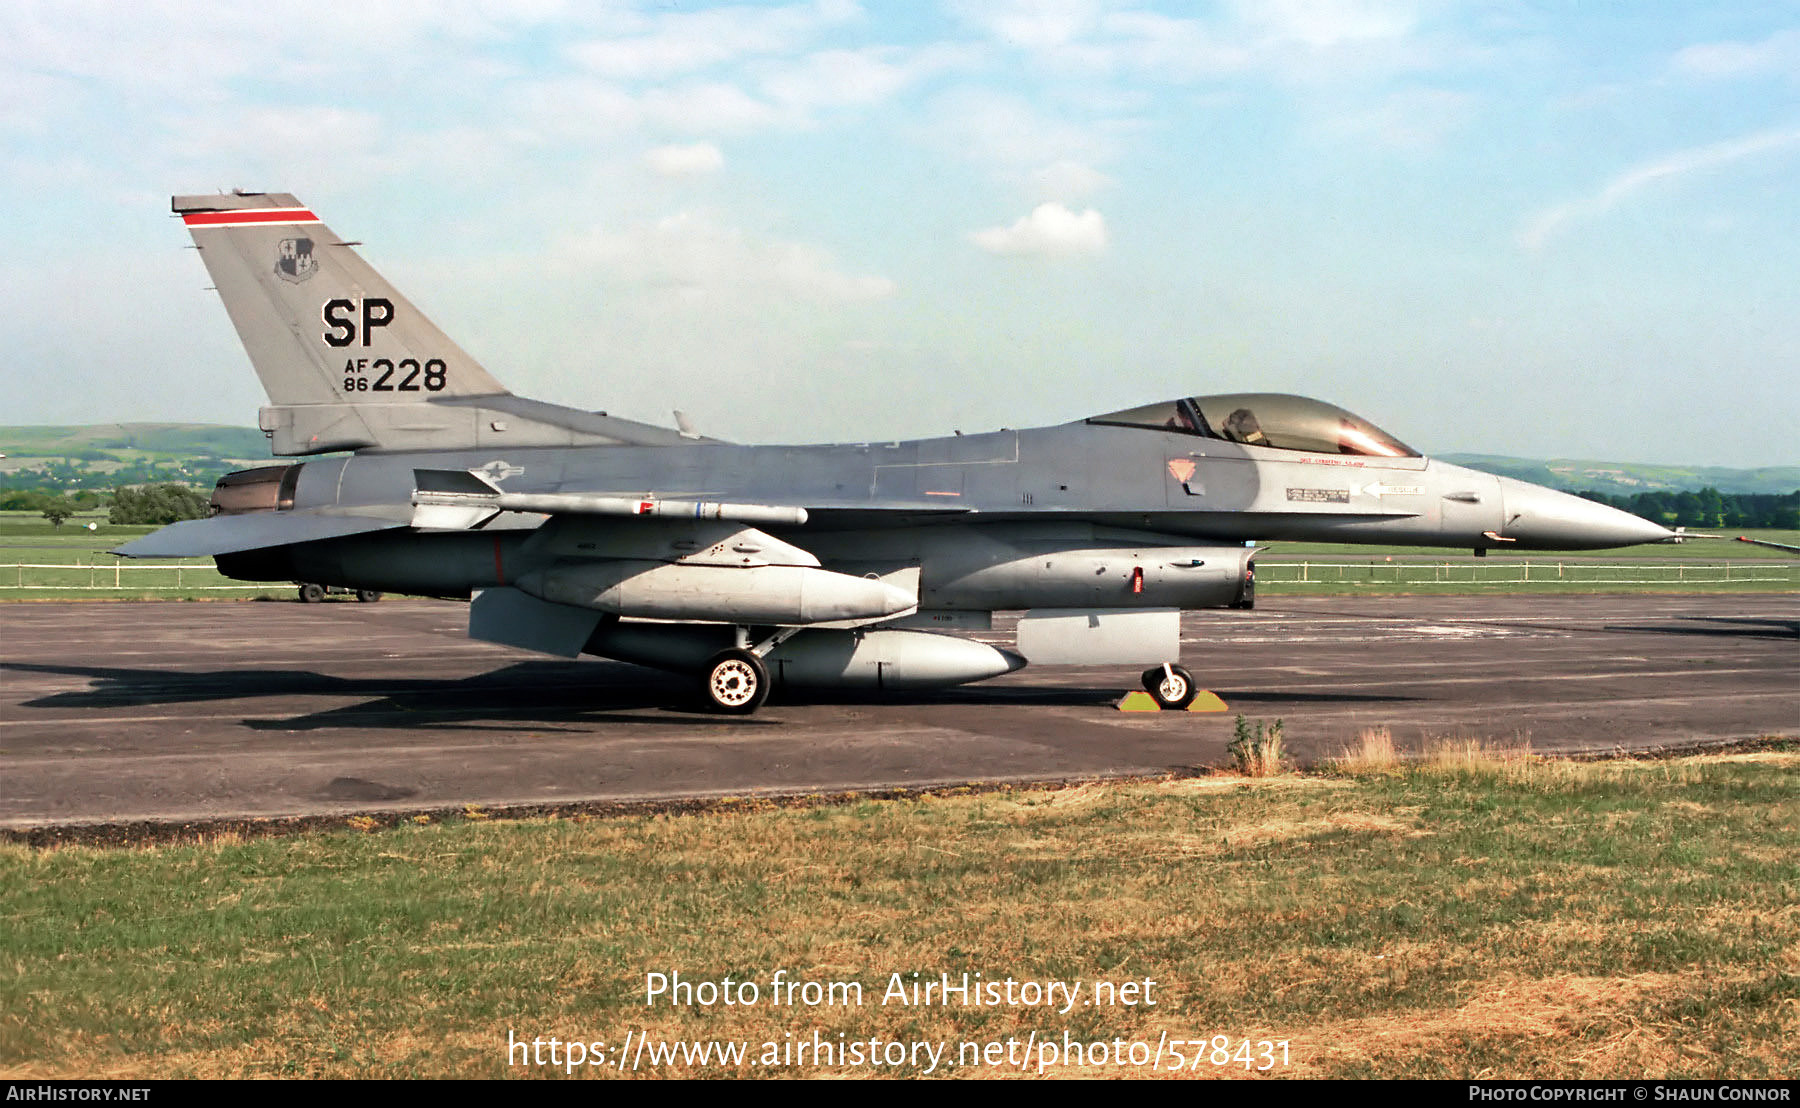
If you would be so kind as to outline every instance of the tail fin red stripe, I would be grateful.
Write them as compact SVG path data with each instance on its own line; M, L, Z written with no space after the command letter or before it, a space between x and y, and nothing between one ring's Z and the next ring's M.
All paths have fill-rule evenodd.
M182 214L184 224L190 227L203 226L231 226L261 224L292 224L321 222L312 211L302 208L289 209L255 209L236 211L199 212Z

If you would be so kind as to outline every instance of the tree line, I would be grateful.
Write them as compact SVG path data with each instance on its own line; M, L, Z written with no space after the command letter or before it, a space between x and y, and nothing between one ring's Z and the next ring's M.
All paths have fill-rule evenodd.
M211 502L207 494L189 486L172 483L115 487L110 491L109 523L121 525L160 525L208 516ZM41 489L0 490L0 510L37 512L58 527L77 512L98 509L107 499L101 492L85 489L66 494L49 492Z
M1783 494L1723 493L1713 487L1698 490L1641 492L1627 495L1611 495L1593 490L1579 491L1578 496L1623 510L1662 525L1710 528L1761 528L1800 529L1800 490Z

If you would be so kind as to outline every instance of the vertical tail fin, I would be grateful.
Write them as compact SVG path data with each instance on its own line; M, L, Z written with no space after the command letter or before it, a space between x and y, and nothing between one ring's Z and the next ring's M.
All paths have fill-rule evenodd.
M174 197L171 205L189 229L272 405L263 411L263 428L276 436L278 453L309 453L374 446L465 445L475 412L466 405L443 407L434 402L466 397L502 397L510 395L485 369L443 333L291 194L236 194ZM440 409L424 420L425 404Z
M450 450L516 446L671 445L695 439L673 430L514 396L430 321L291 194L240 193L173 197L172 208L186 224L270 400L258 419L276 455L304 455L343 450Z

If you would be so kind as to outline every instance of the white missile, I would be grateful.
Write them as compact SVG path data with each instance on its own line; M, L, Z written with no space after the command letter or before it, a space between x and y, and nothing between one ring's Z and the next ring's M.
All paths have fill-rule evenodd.
M670 518L798 525L807 522L807 509L780 505L742 504L660 498L650 493L638 498L576 493L506 493L480 472L472 471L415 469L415 489L411 500L414 510L411 526L435 530L464 530L479 526L503 511L556 515L649 516Z

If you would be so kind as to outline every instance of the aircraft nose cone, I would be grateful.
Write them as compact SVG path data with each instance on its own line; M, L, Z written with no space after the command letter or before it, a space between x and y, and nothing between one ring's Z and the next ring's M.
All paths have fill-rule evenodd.
M1606 548L1664 541L1674 536L1668 529L1629 513L1573 495L1508 478L1500 478L1505 520L1500 534L1516 541L1516 548L1573 550Z

